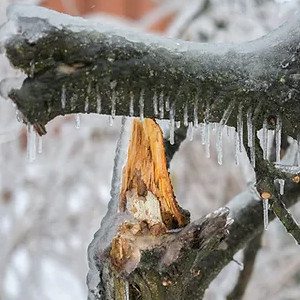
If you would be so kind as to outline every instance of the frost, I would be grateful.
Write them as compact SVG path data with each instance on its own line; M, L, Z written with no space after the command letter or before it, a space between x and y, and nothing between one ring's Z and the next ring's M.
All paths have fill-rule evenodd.
M263 213L264 229L266 230L268 229L268 225L269 221L268 217L269 203L269 199L262 199L263 209Z
M31 162L35 160L36 156L36 133L34 129L34 125L33 125L29 123L27 125L27 158L29 162Z
M78 129L80 128L80 122L81 124L80 115L79 114L75 114L74 118L75 120L75 128Z
M281 145L281 136L282 124L281 117L278 115L276 119L275 137L276 143L275 151L276 153L276 162L279 163L281 158L280 159Z
M125 117L123 117L120 137L117 145L113 173L111 189L111 199L108 205L108 210L105 216L102 220L100 229L95 233L94 238L88 248L89 271L87 277L87 283L89 292L88 299L91 300L96 299L94 295L98 294L101 287L100 278L99 274L101 266L101 256L110 244L117 231L118 225L130 217L123 213L119 213L119 198L122 181L122 171L127 159L127 154L131 132L132 124L132 120Z
M266 118L263 123L263 129L262 136L263 134L262 141L263 157L263 159L267 160L268 158L268 124Z
M140 121L143 122L144 118L144 94L145 92L143 88L140 93L139 103L140 113Z

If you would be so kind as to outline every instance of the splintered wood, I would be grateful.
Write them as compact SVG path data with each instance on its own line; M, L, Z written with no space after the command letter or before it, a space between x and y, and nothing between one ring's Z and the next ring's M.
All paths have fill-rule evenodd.
M158 124L153 119L146 119L142 123L138 119L134 119L131 139L129 147L127 163L123 171L123 176L120 205L120 211L128 210L136 219L147 223L150 229L157 224L164 224L167 229L175 229L185 226L189 221L187 214L180 207L176 201L173 191L168 171L167 169L163 138L161 130Z
M134 119L128 153L127 162L123 170L122 177L122 187L120 195L120 211L129 213L134 219L121 224L112 242L110 254L112 264L114 265L115 269L124 274L129 274L136 268L139 263L142 250L148 250L159 245L163 241L172 236L170 235L164 235L167 230L181 228L189 223L189 213L181 208L176 201L167 169L163 138L161 130L157 123L151 119L146 119L142 122L138 119Z

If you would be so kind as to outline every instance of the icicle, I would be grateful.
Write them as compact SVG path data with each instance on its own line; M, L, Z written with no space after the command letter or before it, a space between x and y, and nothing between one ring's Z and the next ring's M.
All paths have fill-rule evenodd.
M80 128L80 122L81 124L80 115L79 114L75 114L74 118L75 120L75 128L78 129Z
M129 289L129 284L127 280L125 282L125 300L130 300Z
M71 111L74 111L76 109L77 95L73 95L70 100Z
M61 103L62 109L65 109L66 105L66 90L65 85L62 86L61 97Z
M114 120L114 119L110 114L109 119L109 126L113 126Z
M281 117L278 115L276 119L275 137L276 143L275 151L276 153L276 162L279 163L280 161L281 143L281 134L282 126Z
M18 110L16 110L16 118L19 123L23 123L24 119L24 117L23 113Z
M210 156L210 125L211 124L207 123L205 125L205 149L206 157L209 158Z
M263 205L263 213L264 229L267 230L268 228L268 222L269 224L268 215L269 203L269 199L262 199Z
M249 108L249 110L247 112L247 125L248 141L248 147L251 148L253 147L253 130L252 113L251 108Z
M96 100L97 102L96 107L96 111L99 115L101 112L101 96L99 90L99 86L97 83L96 88Z
M218 164L222 165L223 151L222 147L223 137L223 130L231 114L234 107L234 101L232 101L224 112L218 128L217 136L217 140L216 144L218 157Z
M284 194L284 190L285 180L283 179L278 179L278 181L280 189L280 195L283 195Z
M263 133L262 141L263 155L263 159L267 160L268 158L268 123L266 118L263 123L263 130L262 135Z
M159 109L160 119L163 119L164 117L164 96L163 92L160 93L159 102Z
M85 102L84 111L87 113L89 109L89 98L88 95L85 99Z
M227 126L226 125L227 136L230 137L231 133L231 127Z
M173 145L174 143L174 139L175 123L175 114L174 103L173 103L170 110L170 144Z
M243 138L243 114L242 105L240 105L239 108L237 119L237 125L238 141L238 145L240 153L242 152Z
M181 122L180 121L176 121L175 124L176 128L179 129L181 125Z
M38 135L38 153L41 154L42 153L43 145L42 140L42 136Z
M129 116L132 117L134 116L134 98L133 93L130 93L130 97L129 112Z
M235 143L235 164L238 165L239 165L239 136L238 132L233 133L235 134L235 139L234 137Z
M143 122L144 120L144 90L142 89L140 93L139 103L140 113L140 121Z
M255 155L255 139L253 139L252 146L250 149L250 162L253 168L255 168L256 161L255 158L256 158Z
M111 116L110 116L112 120L112 123L115 117L116 111L116 93L113 89L111 99ZM111 122L110 123L111 125Z
M194 105L194 125L196 129L198 126L198 101L197 99Z
M193 122L189 122L187 133L188 138L191 142L193 139Z
M170 107L169 96L166 98L165 107L166 111L170 111Z
M30 63L30 70L29 77L32 78L34 77L35 68L35 64L34 60L31 60Z
M297 156L298 166L300 166L300 134L298 134L297 137L297 145L298 149Z
M155 90L153 97L153 103L154 115L157 116L158 114L158 100L156 91Z
M188 107L187 102L184 107L184 111L183 122L185 127L189 126L188 125Z
M30 162L34 161L36 157L36 133L34 129L34 125L33 125L29 123L27 125L27 157Z
M205 143L205 138L206 124L201 123L200 126L200 128L201 140L203 146Z

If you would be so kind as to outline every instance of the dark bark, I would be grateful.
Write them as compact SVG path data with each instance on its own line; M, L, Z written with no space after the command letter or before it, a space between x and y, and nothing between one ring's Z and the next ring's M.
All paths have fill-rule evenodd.
M17 18L18 32L7 40L4 46L6 54L13 66L22 69L34 78L28 77L20 90L13 90L10 95L28 122L44 125L56 116L74 113L97 113L97 96L101 98L101 114L129 115L130 98L134 99L134 115L138 116L142 113L146 118L169 118L169 112L164 106L164 111L156 111L153 99L157 95L164 104L168 100L175 111L175 119L183 121L186 109L189 122L194 122L195 118L202 122L205 117L205 109L209 106L211 110L206 121L219 122L230 103L234 100L234 108L227 124L235 127L239 104L243 108L244 116L248 109L254 110L260 103L259 114L256 119L257 129L261 126L264 118L281 114L284 132L295 138L299 127L300 100L299 90L300 78L299 69L300 17L297 16L281 27L264 37L254 41L238 45L230 44L222 44L214 45L184 42L157 37L152 37L139 33L129 33L112 29L83 25L82 30L73 31L70 26L54 26L38 15L33 18L25 17L27 8L22 8L25 13ZM64 88L66 96L66 106L62 108L61 97ZM51 12L51 18L57 18L56 12Z

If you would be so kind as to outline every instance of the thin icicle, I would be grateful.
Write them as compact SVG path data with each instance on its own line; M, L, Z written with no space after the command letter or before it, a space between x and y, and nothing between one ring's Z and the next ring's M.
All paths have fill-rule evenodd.
M256 161L255 150L255 139L253 139L252 146L251 148L250 146L250 162L253 168L255 168Z
M262 199L263 205L263 213L264 229L267 230L268 228L268 224L269 222L268 217L269 203L269 199Z
M210 156L210 125L211 124L207 123L205 125L205 149L206 157L209 158Z
M297 158L298 166L300 166L300 134L298 134L297 137L297 148L298 146Z
M161 119L165 118L164 117L164 96L163 92L160 93L159 102L159 114Z
M114 123L114 119L111 114L109 117L109 126L113 126Z
M227 137L228 136L229 138L231 134L231 130L232 130L230 126L226 126Z
M175 124L175 125L178 130L181 126L181 122L180 121L176 121Z
M99 89L99 85L97 83L96 88L96 100L97 102L96 107L96 111L99 115L101 112L101 97Z
M88 95L85 99L85 102L84 111L87 113L89 109L89 98Z
M222 165L223 151L223 144L222 146L223 138L223 133L224 127L226 124L231 114L234 107L234 101L232 101L224 112L221 120L219 124L217 135L217 140L216 144L218 157L218 164Z
M194 140L193 139L193 122L189 122L187 133L187 136L190 141Z
M79 114L75 114L74 116L75 122L75 128L78 129L80 128L80 122L81 124L80 115Z
M203 146L205 143L205 135L206 125L205 123L201 123L200 126L200 128L201 140Z
M248 147L251 148L253 147L253 128L252 111L250 107L249 110L247 112L247 125L248 141Z
M125 300L130 300L129 289L129 284L127 280L125 282Z
M188 107L187 102L184 107L184 111L183 122L185 127L189 126L188 125Z
M35 64L34 60L31 60L30 63L30 70L29 77L32 78L34 77L35 68Z
M263 159L267 160L268 158L268 123L266 118L263 123L263 130L262 135L263 133L262 140L263 155Z
M139 103L140 113L140 121L143 122L144 120L144 89L142 89L140 93Z
M235 134L235 139L234 137L235 145L235 164L238 165L239 165L239 136L238 132L233 133Z
M275 137L276 143L275 151L276 153L276 162L279 163L280 161L281 143L281 138L282 124L281 117L278 115L276 119Z
M242 105L239 105L239 107L237 119L237 124L238 142L238 146L240 154L242 152L243 138L243 112Z
M175 112L174 103L173 103L170 110L170 144L172 145L174 144L174 140L175 124Z
M194 127L197 128L198 126L198 100L196 100L194 106Z
M36 133L34 129L34 125L33 125L29 123L27 125L27 157L30 162L34 161L36 157Z
M285 180L283 179L278 179L279 186L280 190L280 195L283 195L284 193Z
M133 93L130 93L130 97L129 112L129 116L132 117L134 116L134 97Z
M153 105L154 115L157 116L158 116L158 99L156 91L155 90L153 97Z
M169 97L170 96L166 97L165 106L166 111L170 111L170 106Z
M66 105L66 90L65 85L62 86L61 97L61 103L62 109L65 109Z
M38 135L38 153L41 154L42 153L43 145L42 140L42 136Z
M111 102L111 116L110 116L112 120L112 123L115 117L116 111L116 100L117 96L115 90L112 91Z

